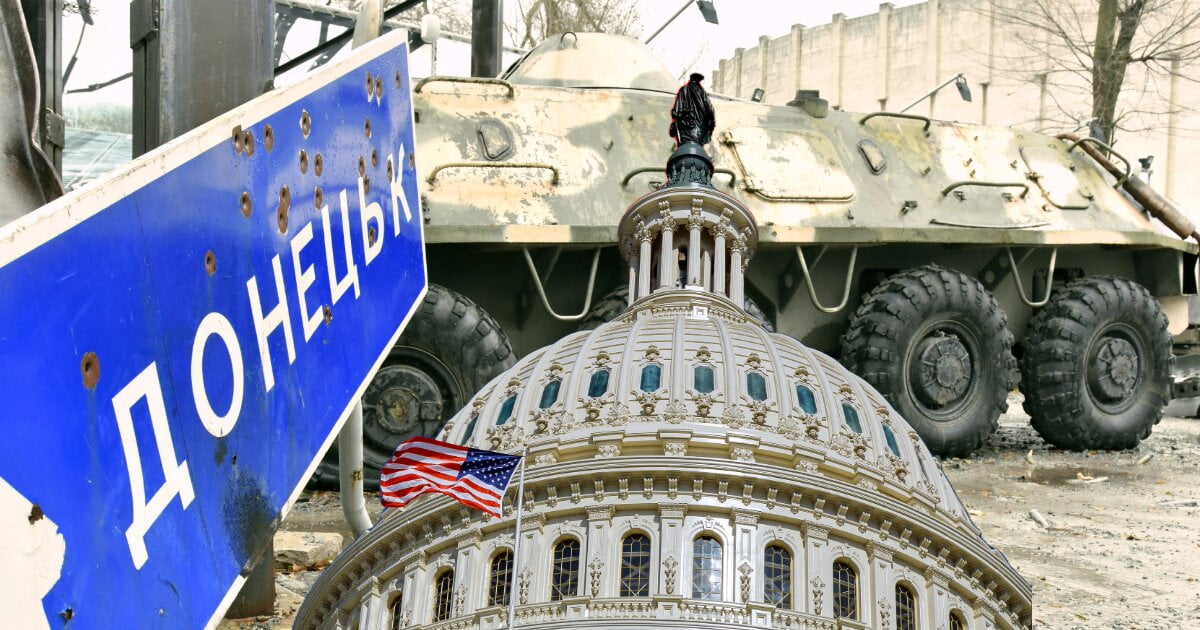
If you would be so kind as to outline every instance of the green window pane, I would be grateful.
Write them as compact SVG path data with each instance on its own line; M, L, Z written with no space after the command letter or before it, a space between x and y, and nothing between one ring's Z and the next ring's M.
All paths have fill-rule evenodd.
M498 415L496 423L497 426L505 424L511 417L515 406L516 398L516 394L509 396L503 403Z
M589 385L588 392L588 396L593 398L603 396L606 392L608 387L610 372L606 369L600 370L592 374Z
M659 389L661 378L661 368L657 365L652 364L646 366L642 369L640 387L643 392L653 392Z
M847 425L856 433L863 433L857 412L853 407L843 402L842 407L844 419Z
M705 394L710 393L714 390L714 372L712 368L707 366L697 366L694 370L694 387L697 392Z
M746 377L748 394L750 398L756 401L764 401L767 397L767 393L765 379L762 374L755 372L749 372Z

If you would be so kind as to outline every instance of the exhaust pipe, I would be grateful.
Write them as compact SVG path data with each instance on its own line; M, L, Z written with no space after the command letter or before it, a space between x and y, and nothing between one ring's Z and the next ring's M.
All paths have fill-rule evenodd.
M1082 143L1078 145L1102 167L1119 180L1126 177L1122 185L1125 191L1148 212L1170 229L1182 239L1192 238L1200 243L1200 232L1195 224L1173 203L1135 175L1126 175L1125 171L1110 160L1093 143ZM1080 137L1073 133L1061 133L1056 138L1078 143Z

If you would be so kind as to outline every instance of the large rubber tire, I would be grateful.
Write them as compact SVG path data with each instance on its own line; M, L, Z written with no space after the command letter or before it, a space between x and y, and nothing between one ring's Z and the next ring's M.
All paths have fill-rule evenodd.
M603 323L613 320L625 310L628 304L628 286L622 285L605 296L595 303L581 322L579 326L579 330L589 330L594 329ZM774 332L774 328L764 311L751 299L747 297L744 304L746 312L760 321L763 328L768 331Z
M364 426L364 473L368 488L377 488L380 467L391 455L395 447L407 439L419 435L432 436L485 384L514 364L516 357L508 339L494 319L470 299L440 285L430 284L424 300L364 393L363 400ZM326 487L337 482L337 444L318 469L317 484Z
M1149 436L1169 398L1172 353L1167 321L1156 299L1142 286L1124 278L1102 276L1084 277L1059 289L1031 320L1023 345L1021 390L1025 397L1024 408L1030 416L1033 428L1047 441L1061 449L1130 449Z
M1013 340L1005 315L992 295L979 281L956 271L933 265L901 271L885 280L864 297L841 340L841 360L846 366L881 392L935 454L943 456L966 456L978 449L997 427L998 416L1007 409L1007 396L1020 378L1012 352Z

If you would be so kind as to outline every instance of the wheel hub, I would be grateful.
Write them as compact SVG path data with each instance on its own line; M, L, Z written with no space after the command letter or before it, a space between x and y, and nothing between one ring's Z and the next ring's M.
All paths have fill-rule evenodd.
M923 340L917 349L914 368L911 378L915 393L926 405L945 406L962 398L969 388L973 374L973 369L969 352L958 336L940 334Z
M381 368L365 395L364 405L373 413L376 426L396 435L405 435L420 431L424 422L440 418L444 404L441 392L433 378L418 368L406 365L392 365Z
M1136 391L1139 369L1139 358L1136 348L1127 340L1109 336L1101 341L1094 355L1094 360L1089 362L1088 375L1088 384L1094 395L1108 402L1120 402L1129 398Z

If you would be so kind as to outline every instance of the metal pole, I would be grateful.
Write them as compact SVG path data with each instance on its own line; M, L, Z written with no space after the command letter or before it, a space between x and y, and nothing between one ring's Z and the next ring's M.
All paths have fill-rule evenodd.
M687 0L683 6L679 10L643 42L648 44L659 34L686 10L695 0Z
M339 484L344 517L356 537L370 528L373 524L366 510L364 490L363 437L363 415L361 399L355 405L338 437ZM382 0L365 0L356 19L352 47L358 47L379 36L381 30L383 6Z
M502 17L501 0L473 0L472 17L471 75L477 77L486 77L493 78L499 75L501 70Z
M960 73L948 79L920 97L899 110L899 114L905 112L936 93L946 86L964 76Z
M355 537L371 528L372 523L366 508L364 493L363 450L363 416L361 401L356 404L339 435L338 442L340 494L344 516Z
M517 582L519 576L521 537L521 524L523 509L524 477L527 449L523 449L521 457L518 488L517 493L517 507L514 528L514 549L513 570L510 583L508 618L508 626L509 630L514 628Z

